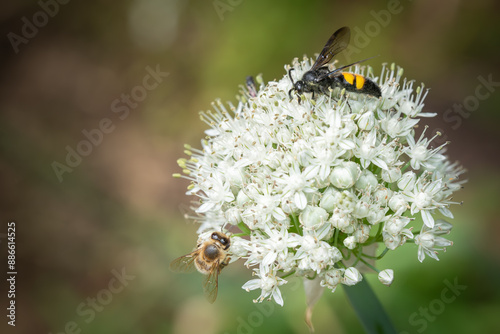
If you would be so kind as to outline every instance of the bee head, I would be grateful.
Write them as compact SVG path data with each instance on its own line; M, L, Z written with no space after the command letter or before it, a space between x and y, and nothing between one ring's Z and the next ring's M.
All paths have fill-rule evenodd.
M228 249L230 245L230 241L228 237L227 237L221 233L217 232L213 232L211 236L211 239L218 241L224 248L222 249L226 250Z

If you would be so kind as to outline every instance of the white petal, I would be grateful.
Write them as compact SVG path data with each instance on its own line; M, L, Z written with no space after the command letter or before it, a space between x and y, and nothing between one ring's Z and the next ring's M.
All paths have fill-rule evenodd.
M275 219L279 221L287 220L286 219L287 217L283 210L279 207L277 207L273 210L272 214Z
M425 259L425 255L423 247L418 247L418 259L421 263Z
M356 146L354 142L351 140L343 139L345 140L342 140L338 143L339 147L345 150L351 150L355 149Z
M319 171L319 176L320 180L325 180L328 176L330 173L330 166L325 165L321 165L321 167Z
M438 209L440 210L439 211L445 216L449 218L453 219L454 217L451 211L446 207L442 207Z
M247 281L242 287L242 289L247 290L245 291L254 290L260 288L260 279L254 279Z
M304 193L302 192L296 192L294 196L294 202L298 209L303 210L307 205L307 199Z
M264 266L266 267L272 264L275 260L277 256L276 252L272 251L269 251L264 257L262 261L262 266Z
M272 294L275 301L275 302L281 306L283 306L283 299L279 288L277 286L273 291L273 293Z
M437 261L439 261L439 259L436 253L432 251L428 251L430 252L426 252L428 253L426 254Z
M372 158L372 163L381 168L385 170L388 170L388 167L385 161L380 158L374 158L373 160Z
M421 213L424 224L430 228L433 228L434 226L434 219L431 213L427 210L421 210Z
M208 211L215 206L213 202L205 202L207 203L203 203L200 207L199 206L196 210L197 213L204 213Z
M308 165L310 166L306 167L303 173L304 176L306 180L309 180L317 176L319 172L320 168L320 165Z

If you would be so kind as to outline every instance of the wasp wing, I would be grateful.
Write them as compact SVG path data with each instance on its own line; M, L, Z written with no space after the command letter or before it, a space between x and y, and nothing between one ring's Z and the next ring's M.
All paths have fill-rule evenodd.
M190 272L194 271L195 267L194 262L198 254L198 250L197 250L185 255L180 257L174 260L170 263L170 269L175 272Z
M207 299L210 303L214 303L216 299L218 291L218 277L221 270L220 267L219 260L217 260L212 266L211 270L210 271L206 276L203 282L203 286L204 294Z
M323 49L319 55L311 69L314 70L330 62L333 57L337 54L345 49L349 43L350 39L350 29L347 27L342 27L333 33L325 45Z
M331 77L338 76L342 70L366 61L373 58L377 57L378 56L374 56L346 65L342 66L330 72L324 74L318 77L316 80L319 81L323 80L326 77Z

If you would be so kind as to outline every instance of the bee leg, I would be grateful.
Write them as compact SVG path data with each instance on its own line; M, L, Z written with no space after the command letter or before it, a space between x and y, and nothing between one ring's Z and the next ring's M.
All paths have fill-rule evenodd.
M219 266L220 270L221 270L228 265L231 258L230 257L226 257L223 261L224 262L221 262Z

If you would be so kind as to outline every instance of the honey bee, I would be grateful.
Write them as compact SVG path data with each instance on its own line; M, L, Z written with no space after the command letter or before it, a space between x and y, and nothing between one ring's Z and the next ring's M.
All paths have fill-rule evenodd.
M218 289L218 276L223 268L228 265L230 258L226 252L230 246L230 238L226 235L220 232L213 232L207 241L198 240L198 245L194 251L178 258L172 261L170 265L170 269L175 272L191 272L196 268L198 271L206 276L203 281L203 287L204 293L208 301L212 303L216 300Z

